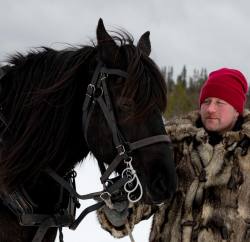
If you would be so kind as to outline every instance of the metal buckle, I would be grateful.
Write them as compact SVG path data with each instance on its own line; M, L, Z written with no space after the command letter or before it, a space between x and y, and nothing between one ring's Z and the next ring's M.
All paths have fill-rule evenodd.
M100 194L100 198L104 201L108 200L109 198L110 200L111 194L108 192L106 191Z
M110 208L111 209L113 209L113 204L111 200L111 194L108 192L106 191L100 194L100 198L105 202L106 206Z
M116 147L116 148L118 152L119 155L121 155L125 154L126 151L124 145L119 145L117 146Z
M108 74L103 72L100 73L100 78L99 78L101 81L105 80L108 76Z
M91 98L95 92L96 88L95 89L95 85L91 84L89 84L87 88L86 95L87 96Z

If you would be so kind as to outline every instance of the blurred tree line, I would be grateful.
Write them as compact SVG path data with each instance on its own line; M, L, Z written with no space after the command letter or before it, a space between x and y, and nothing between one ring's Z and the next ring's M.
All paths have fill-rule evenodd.
M171 67L164 67L162 70L164 76L167 83L168 91L168 104L167 109L165 114L166 118L170 118L174 116L177 116L190 111L198 108L199 93L200 89L204 82L207 78L207 72L206 68L202 68L199 70L194 68L192 75L187 75L187 69L184 65L180 73L174 79L174 69L171 65Z
M181 71L181 73L174 78L174 69L172 66L168 67L164 67L162 70L164 76L167 83L168 91L167 97L168 101L167 109L164 116L168 119L172 117L180 115L199 108L199 95L200 89L206 79L207 79L208 75L206 68L201 68L200 70L194 69L192 75L187 75L187 69L185 65L184 65ZM249 108L250 106L250 96L248 91L246 107Z

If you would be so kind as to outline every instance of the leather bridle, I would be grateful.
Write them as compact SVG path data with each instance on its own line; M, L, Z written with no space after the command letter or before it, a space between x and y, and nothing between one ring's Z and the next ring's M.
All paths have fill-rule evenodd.
M164 142L170 143L170 138L166 135L157 135L146 138L133 142L127 141L120 131L118 126L113 107L113 104L109 94L107 83L108 78L111 74L126 79L130 76L124 70L108 68L99 60L95 70L90 84L88 85L85 99L83 105L83 116L82 118L85 141L88 143L88 131L89 123L94 109L98 104L102 112L111 131L114 145L117 151L117 155L106 170L105 166L100 161L99 164L102 175L100 179L104 186L112 172L114 172L119 164L124 161L127 166L125 170L123 178L122 176L123 182L120 180L117 181L121 183L117 186L125 186L125 190L129 190L125 184L131 183L132 178L135 179L135 175L137 180L137 184L140 182L136 174L133 174L131 178L131 173L135 173L133 167L131 163L132 159L131 155L132 151L136 150L143 147L157 143ZM128 200L132 202L137 202L139 199L133 199L128 196ZM141 198L142 194L142 187L141 192L140 198ZM129 180L126 175L130 177Z
M102 175L100 179L103 186L103 191L82 195L77 193L75 187L75 176L70 176L66 179L58 174L50 168L45 169L45 173L59 183L62 189L67 191L69 195L69 204L63 215L56 214L52 215L40 214L34 214L31 199L26 195L23 187L11 194L0 194L0 197L5 205L7 205L18 217L21 225L30 226L39 226L39 227L32 242L41 242L49 227L60 227L67 226L71 229L75 230L85 216L90 212L102 207L105 203L109 205L113 202L113 197L122 190L127 193L127 199L132 202L138 201L142 196L143 191L140 182L132 165L132 152L140 148L150 145L163 142L169 143L171 139L166 135L156 135L133 142L127 141L119 130L112 105L112 101L109 94L106 81L109 75L113 75L128 79L128 73L122 70L108 68L99 60L91 80L88 86L82 108L82 115L83 131L86 143L88 143L88 129L91 117L96 106L98 104L112 133L112 137L114 145L117 151L117 155L107 168L100 162L98 161ZM96 199L97 203L83 210L77 219L75 219L75 210L79 205L78 199L84 200L87 199ZM125 163L126 167L121 175L116 179L108 179L122 161ZM139 198L130 196L136 189L139 189ZM1 113L1 124L8 125ZM137 187L130 187L131 183L135 183ZM60 233L60 241L63 241L61 231ZM0 73L0 79L5 75ZM70 174L75 174L73 170Z

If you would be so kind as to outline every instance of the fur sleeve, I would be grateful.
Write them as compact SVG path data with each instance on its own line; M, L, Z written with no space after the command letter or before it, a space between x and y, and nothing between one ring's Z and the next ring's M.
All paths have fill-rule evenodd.
M129 209L128 223L131 230L133 230L134 226L142 220L146 220L147 219L158 209L156 206L146 205L141 203L137 203L137 204L132 205ZM120 238L125 236L128 235L128 232L125 226L126 225L119 227L114 227L108 220L103 211L103 207L97 211L97 216L102 228L109 232L111 235L117 238Z

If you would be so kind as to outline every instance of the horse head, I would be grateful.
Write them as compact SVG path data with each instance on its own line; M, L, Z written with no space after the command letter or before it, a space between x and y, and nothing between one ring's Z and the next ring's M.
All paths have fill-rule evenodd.
M166 140L157 140L158 137L163 138L166 134L162 118L162 115L166 108L166 102L167 94L165 81L161 72L157 66L149 56L151 50L151 46L149 36L149 32L144 33L139 40L136 46L133 44L133 40L127 33L120 33L120 36L112 37L106 30L103 24L102 20L100 20L97 27L97 58L100 65L97 76L100 75L96 83L95 91L97 96L92 107L92 113L88 118L87 129L85 125L85 137L91 151L100 163L110 164L121 148L128 153L122 162L117 166L116 171L119 174L123 174L128 171L134 173L127 168L131 164L135 171L142 186L143 194L143 200L150 203L159 203L163 201L171 195L175 189L176 183L176 179L174 163L172 155L171 143ZM137 143L150 137L156 137L154 142L144 145L131 151L131 144ZM134 180L127 185L135 189L137 180ZM139 195L133 194L135 197Z

